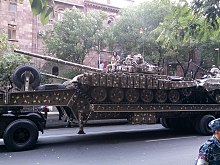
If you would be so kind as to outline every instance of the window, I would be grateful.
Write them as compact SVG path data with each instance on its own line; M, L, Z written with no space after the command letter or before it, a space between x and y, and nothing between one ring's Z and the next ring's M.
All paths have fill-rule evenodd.
M53 24L54 18L54 17L53 13L50 13L49 16L49 24Z
M58 12L58 20L62 20L64 12L64 10L63 9L59 9Z
M9 11L12 12L16 12L17 10L17 1L15 0L10 0L9 5Z
M107 4L110 4L111 2L111 0L107 0Z
M114 21L114 16L109 16L107 19L107 24L112 24Z
M15 40L16 38L16 25L14 25L8 24L8 39L11 40Z
M55 65L52 69L52 75L58 76L59 74L59 68L56 66Z

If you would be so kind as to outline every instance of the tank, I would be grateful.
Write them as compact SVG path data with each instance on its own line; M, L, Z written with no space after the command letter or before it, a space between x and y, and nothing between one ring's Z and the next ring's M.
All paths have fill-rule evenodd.
M75 77L71 80L64 82L65 87L70 89L72 88L76 89L80 94L81 99L89 101L89 103L105 103L109 104L114 103L127 103L131 104L138 103L142 104L153 103L183 103L186 99L187 101L188 104L194 90L197 86L197 82L191 78L185 78L176 76L172 76L162 75L162 68L148 63L144 61L140 55L133 57L130 62L126 61L128 58L124 61L117 61L116 63L108 65L106 70L103 70L79 64L58 59L53 57L41 55L20 50L15 50L15 52L35 57L68 65L75 67L79 69L83 69L85 72Z
M220 72L219 68L218 68L213 65L209 72L208 71L202 68L194 63L193 64L195 65L207 73L207 74L202 77L203 78L197 79L198 86L198 90L199 88L201 93L202 92L206 95L207 95L209 99L213 101L215 103L220 103Z

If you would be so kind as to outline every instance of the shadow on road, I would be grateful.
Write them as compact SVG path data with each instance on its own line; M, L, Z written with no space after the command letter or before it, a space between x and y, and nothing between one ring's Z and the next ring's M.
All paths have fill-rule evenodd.
M86 145L84 146L93 145L99 145L114 144L127 143L141 141L155 140L156 141L160 139L164 139L175 138L183 137L198 136L197 134L191 133L166 129L159 129L155 130L147 130L127 131L113 132L95 133L83 135L71 135L60 137L62 136L56 137L49 137L45 139L39 139L39 143L37 144L37 148L44 148L53 145L53 147L58 147L64 145L66 145L74 147L75 145L79 146Z

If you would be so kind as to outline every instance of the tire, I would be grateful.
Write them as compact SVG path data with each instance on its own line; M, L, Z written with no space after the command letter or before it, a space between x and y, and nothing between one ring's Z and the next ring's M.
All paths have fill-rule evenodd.
M29 113L25 116L29 116L32 117L36 119L42 119L41 115L37 113Z
M212 130L210 129L208 125L210 121L214 120L215 118L214 116L210 115L203 115L205 116L200 117L195 120L195 124L194 126L197 133L204 135L210 135L212 134Z
M38 129L35 123L29 120L25 119L19 119L10 123L5 130L3 135L3 139L6 146L10 151L18 151L32 149L35 145L37 141L39 134Z
M65 85L61 84L43 84L45 85L41 85L36 88L36 90L48 90L61 89L66 89Z
M31 117L29 118L34 121L36 124L37 122L38 130L41 130L39 131L43 132L43 128L46 128L46 117L42 116L44 115L41 116L40 114L36 113L29 113L25 116ZM41 122L38 122L39 121Z
M169 128L167 124L166 118L160 118L160 122L163 127L168 128Z
M181 122L182 127L183 131L190 132L194 132L195 130L193 126L193 124L190 118L182 118L180 122Z
M33 66L29 65L23 65L25 66L20 66L16 68L13 74L13 83L20 89L24 86L25 82L25 75L24 75L26 71L30 71L31 74L30 79L30 86L34 89L40 85L41 78L39 70Z
M180 119L176 118L166 118L165 121L167 127L165 128L171 128L169 129L177 130L182 129L182 125L181 124Z

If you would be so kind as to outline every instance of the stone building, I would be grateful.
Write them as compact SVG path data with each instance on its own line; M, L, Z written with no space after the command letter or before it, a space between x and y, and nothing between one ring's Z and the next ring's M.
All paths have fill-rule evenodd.
M44 54L45 50L43 46L41 36L43 31L49 28L52 28L55 21L62 19L63 12L67 8L71 8L75 7L79 9L83 12L88 12L98 10L105 11L108 15L107 21L113 21L118 14L121 8L132 4L135 2L132 0L119 0L121 1L115 0L55 0L55 6L54 10L55 12L54 16L51 16L47 25L43 26L40 21L38 16L33 16L30 5L29 0L25 0L22 2L19 0L0 0L0 15L1 19L0 24L0 32L4 31L4 32L8 33L8 37L9 41L17 45L20 49L36 53ZM96 52L91 52L90 58L94 57L97 59L93 59L92 64L97 66L98 57ZM35 59L34 61L37 65L41 65L41 61ZM91 61L90 59L86 61ZM105 52L101 52L105 54Z

